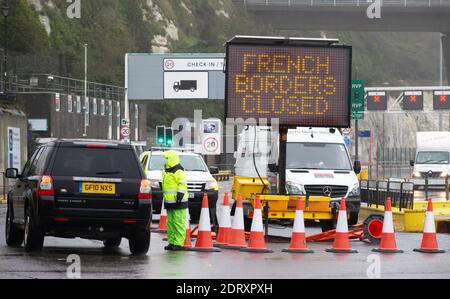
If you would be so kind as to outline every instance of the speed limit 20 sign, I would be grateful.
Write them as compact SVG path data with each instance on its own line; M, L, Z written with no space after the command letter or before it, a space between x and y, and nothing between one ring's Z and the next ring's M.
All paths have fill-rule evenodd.
M207 120L203 120L202 133L202 153L205 155L221 155L221 121L218 119L209 119Z
M129 138L131 134L131 131L129 126L122 126L121 129L121 134L122 138Z

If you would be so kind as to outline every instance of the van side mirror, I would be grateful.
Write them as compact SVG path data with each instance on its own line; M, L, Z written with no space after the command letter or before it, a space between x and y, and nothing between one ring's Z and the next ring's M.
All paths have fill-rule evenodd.
M215 166L211 166L209 169L210 173L213 175L219 174L219 168Z
M413 167L415 166L415 161L414 160L410 160L410 166Z
M354 164L354 171L356 174L360 174L362 170L361 163L360 161L355 161Z
M8 170L7 168L5 174L6 178L13 179L18 179L19 177L19 173L18 169L14 168L9 168Z

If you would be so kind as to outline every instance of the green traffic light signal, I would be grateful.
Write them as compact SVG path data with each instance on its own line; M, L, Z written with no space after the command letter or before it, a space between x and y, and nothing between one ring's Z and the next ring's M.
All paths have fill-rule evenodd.
M156 141L157 145L162 146L166 145L165 144L166 138L166 130L165 126L157 126L156 131Z
M165 128L165 134L166 140L165 145L169 147L171 147L173 144L173 128Z

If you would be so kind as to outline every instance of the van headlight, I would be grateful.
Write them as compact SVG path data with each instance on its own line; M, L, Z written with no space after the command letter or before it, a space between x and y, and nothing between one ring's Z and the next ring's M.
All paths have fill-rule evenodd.
M448 176L448 172L446 171L442 172L442 173L440 177L442 178L446 178Z
M287 193L289 194L298 195L306 195L306 191L305 190L304 185L303 185L288 181L286 184Z
M349 195L350 196L354 197L356 196L360 196L360 186L359 184L355 184L352 189Z
M413 174L413 177L416 178L421 178L421 173L419 171L415 171Z
M217 191L219 190L219 186L216 180L212 181L210 181L206 183L205 188L207 190L213 190Z

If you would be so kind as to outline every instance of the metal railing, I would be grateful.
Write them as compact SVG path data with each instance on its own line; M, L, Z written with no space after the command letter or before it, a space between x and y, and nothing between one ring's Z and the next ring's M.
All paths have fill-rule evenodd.
M233 2L247 6L326 6L330 7L335 6L344 6L352 7L367 6L370 4L363 0L233 0ZM450 0L381 0L382 6L399 7L450 7Z
M21 74L23 75L14 76L9 78L7 85L10 92L19 93L27 93L50 92L69 94L80 95L80 96L84 95L84 81L82 80L48 74ZM123 87L95 82L87 81L87 97L99 97L108 100L122 101L124 98L124 89Z
M397 208L401 211L404 209L412 209L414 205L414 183L403 181L375 181L371 180L367 181L364 180L360 182L361 186L361 201L366 204L370 207L374 206L378 208L385 205L386 199L389 198L392 200L392 206Z

